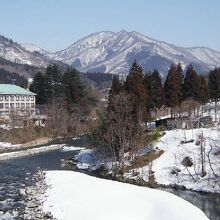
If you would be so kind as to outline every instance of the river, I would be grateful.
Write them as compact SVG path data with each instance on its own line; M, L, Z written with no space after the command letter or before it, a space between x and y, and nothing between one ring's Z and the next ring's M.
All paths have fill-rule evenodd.
M28 156L11 160L5 161L0 162L0 220L5 220L5 218L1 218L2 213L10 213L10 219L22 219L23 211L25 207L25 202L19 194L19 189L25 186L29 186L35 184L36 180L36 173L40 170L44 171L47 170L64 170L62 169L76 170L76 167L61 167L61 159L65 159L72 158L77 152L70 151L68 152L64 152L60 150L55 150L55 151ZM160 189L171 192L187 200L204 211L208 217L212 220L220 220L220 196L212 194L204 194L188 191L169 189ZM77 139L68 144L78 146L84 146L86 142L82 139ZM11 216L18 216L14 218Z

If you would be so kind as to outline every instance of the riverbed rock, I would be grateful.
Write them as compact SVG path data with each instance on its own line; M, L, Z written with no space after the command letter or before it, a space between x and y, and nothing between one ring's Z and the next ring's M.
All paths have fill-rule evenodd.
M188 157L186 157L182 160L181 164L186 167L191 167L193 165L193 161L192 158Z
M26 195L26 189L24 188L20 188L19 191L19 195L24 196Z
M38 173L33 175L33 180L35 183L34 185L26 187L25 190L26 194L25 203L26 205L23 217L23 219L28 220L39 220L50 219L54 219L51 213L44 213L42 209L43 202L39 198L43 196L46 191L48 187L45 182L45 175L43 172L39 171Z

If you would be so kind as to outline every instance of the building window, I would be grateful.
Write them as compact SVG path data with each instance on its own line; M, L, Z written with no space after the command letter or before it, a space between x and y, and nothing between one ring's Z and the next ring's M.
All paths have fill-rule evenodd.
M34 101L34 96L31 96L31 100Z
M16 103L16 108L19 108L20 107L20 103Z
M3 96L0 96L0 101L3 101Z
M30 103L26 103L26 107L29 108L30 107Z
M0 109L3 109L4 107L3 103L0 103Z
M21 97L21 101L24 101L24 96L22 95Z
M29 96L26 96L26 100L29 101Z
M14 108L14 103L10 103L10 108Z
M24 103L21 103L21 108L24 108L25 107Z
M14 96L11 96L11 101L14 101Z
M9 101L9 96L7 96L9 95L5 96L5 101Z
M9 108L9 103L5 103L5 108Z
M34 103L31 103L31 107L34 108L35 104L34 106Z
M16 99L17 102L18 100L19 102L20 98L17 94Z

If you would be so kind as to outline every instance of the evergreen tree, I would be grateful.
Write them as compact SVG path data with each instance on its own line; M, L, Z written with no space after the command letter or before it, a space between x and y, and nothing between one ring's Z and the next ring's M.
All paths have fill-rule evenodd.
M132 96L135 101L136 116L140 119L137 119L142 121L145 110L146 103L148 100L148 96L145 88L144 81L143 69L138 65L136 61L135 60L130 70L125 82L124 87L127 92Z
M211 100L215 102L215 121L217 121L217 103L220 99L220 68L217 68L215 69L211 71L210 70L209 77L209 84L208 82L209 92Z
M61 73L57 64L52 64L47 67L45 75L46 91L47 101L50 102L54 99L58 98L61 94L62 90L61 89Z
M154 111L157 112L157 111L163 104L163 97L164 95L163 90L163 86L161 77L159 72L157 71L159 70L154 70L152 74L150 73L146 74L144 78L145 78L145 86L149 96L147 104L147 111L150 115L150 111Z
M165 81L164 88L165 101L165 105L171 108L171 117L175 116L175 107L179 106L181 102L181 89L179 85L179 77L176 66L173 64L171 64L167 77ZM174 112L174 116L173 114Z
M200 82L198 74L196 72L191 64L190 64L187 69L186 74L184 79L183 92L183 98L186 99L190 98L196 101L198 101L200 100L199 96L200 90Z
M159 109L159 107L160 109L163 103L163 86L161 77L159 72L157 71L159 70L154 70L152 74L152 94L151 92L152 97L151 97L153 104L155 110Z
M208 86L207 82L204 76L200 75L199 78L199 89L198 100L202 105L203 103L203 105L207 103L209 97L209 93Z
M36 103L39 104L46 104L47 100L46 91L46 87L45 76L40 72L38 72L34 77L33 82L30 87L30 91L31 91L37 94L36 99Z
M112 84L111 88L109 92L108 103L108 111L113 109L114 108L113 104L113 100L115 96L119 94L122 90L122 88L123 90L122 85L119 80L118 76L114 75L112 80Z
M146 103L146 108L147 114L149 119L151 120L151 112L153 111L154 107L154 103L152 98L153 88L153 79L152 74L151 72L147 72L149 73L145 74L144 79L146 94L147 92L148 96L149 97L147 102Z
M68 69L63 75L61 79L62 85L63 94L68 105L71 106L75 104L88 104L89 102L88 97L88 91L85 86L81 81L79 72L75 69Z
M179 80L178 79L179 93L179 98L182 102L183 96L183 91L184 79L184 75L181 63L178 63L177 68L177 72Z
M3 68L0 68L0 83L7 84L14 84L19 86L23 88L27 88L28 86L28 81L25 77L21 76L17 73L13 73L8 71Z

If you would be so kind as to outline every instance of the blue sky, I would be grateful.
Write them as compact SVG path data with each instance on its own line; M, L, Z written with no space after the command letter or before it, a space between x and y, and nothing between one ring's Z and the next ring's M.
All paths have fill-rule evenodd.
M83 37L87 35L95 32L107 30L112 31L119 31L123 29L127 31L138 31L150 37L178 45L187 47L194 46L206 46L220 51L220 0L0 0L0 34L4 35L20 43L33 43L51 50L58 50L63 49Z

